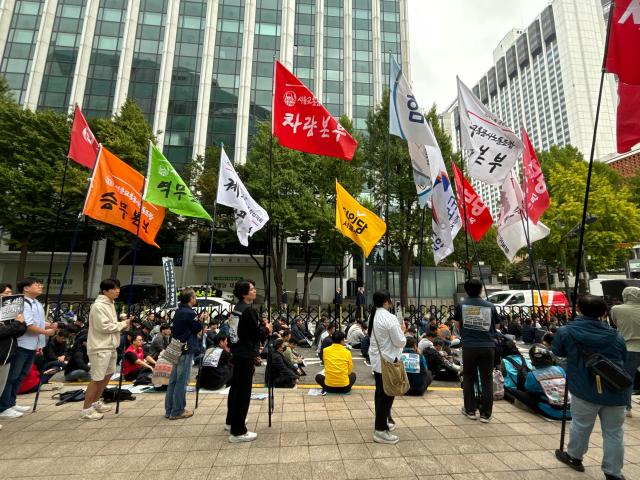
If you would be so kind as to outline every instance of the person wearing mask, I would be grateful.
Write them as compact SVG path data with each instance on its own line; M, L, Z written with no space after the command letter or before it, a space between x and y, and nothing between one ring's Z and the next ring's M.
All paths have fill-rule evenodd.
M185 288L178 297L179 305L173 319L172 336L185 345L178 361L174 366L170 375L165 396L165 417L171 420L188 418L193 416L193 411L186 410L186 392L191 373L195 353L199 351L199 340L198 335L203 331L203 325L196 320L197 313L193 308L197 303L195 291L191 288Z
M234 443L254 441L257 437L257 433L246 430L246 419L250 403L253 376L255 371L255 360L259 354L260 343L259 320L258 314L251 306L256 297L255 281L243 279L235 283L234 294L238 301L229 318L229 335L231 343L231 352L233 356L233 376L227 402L227 412L225 426L225 430L230 431L229 442Z
M375 427L373 437L373 441L378 443L397 444L400 438L392 433L396 427L391 415L394 398L385 394L382 382L382 358L389 362L401 361L401 354L406 342L404 321L401 325L396 316L389 312L393 307L389 291L379 290L373 293L373 306L368 320L370 342L369 355L375 379L375 393L374 397L375 413Z
M428 368L426 358L419 352L417 339L414 337L407 337L406 344L402 355L410 386L410 388L405 395L414 396L423 396L428 387L432 382L433 378L431 373Z
M24 335L27 330L27 326L23 314L17 314L15 320L4 322L0 322L0 394L2 393L6 384L10 368L12 358L17 350L18 344L17 340L20 336ZM8 296L12 295L12 284L4 283L0 285L0 296Z
M353 371L353 364L351 352L345 346L345 333L340 331L335 331L332 335L332 344L324 349L323 354L325 370L325 374L317 374L315 378L316 382L321 386L323 392L336 393L349 393L356 380L356 375Z
M46 343L46 337L51 337L56 333L57 327L55 323L50 323L45 320L44 306L36 299L42 294L43 288L42 281L33 277L26 277L17 284L18 292L24 295L24 319L27 326L26 332L17 338L17 349L11 360L5 388L0 397L0 417L11 418L19 418L32 407L16 405L16 396L22 382L31 370L36 355L36 351L45 347Z
M622 291L623 304L611 307L611 319L624 339L627 350L627 358L625 364L625 368L633 380L640 365L640 287L627 287ZM629 395L626 411L628 417L632 417L631 402L631 395Z
M575 320L558 329L553 341L552 351L557 356L567 358L567 372L568 386L571 397L572 420L570 425L569 442L566 450L555 450L557 459L577 471L586 471L582 461L588 450L590 437L597 417L599 417L603 441L603 457L601 467L607 480L623 480L624 446L624 435L623 428L629 391L618 391L611 388L592 372L585 362L586 352L601 354L620 368L624 368L627 353L624 338L601 319L607 314L607 306L603 298L590 295L582 295L577 302L578 315Z
M207 349L204 355L200 377L196 380L199 382L199 388L204 388L208 390L218 390L230 385L233 374L232 357L230 350L227 336L222 333L218 333L214 339L214 347Z
M455 306L454 320L457 329L461 334L462 341L463 373L463 387L464 405L462 409L462 414L471 419L476 420L476 410L480 410L480 421L487 424L491 419L493 404L493 376L495 349L496 324L498 320L498 314L495 305L479 297L484 286L479 279L468 279L464 284L464 289L468 296ZM481 384L481 404L477 405L475 389L479 380Z

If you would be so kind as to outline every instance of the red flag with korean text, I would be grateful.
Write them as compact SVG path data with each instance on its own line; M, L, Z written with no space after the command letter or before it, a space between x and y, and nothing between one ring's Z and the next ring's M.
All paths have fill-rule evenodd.
M616 125L617 135L617 151L620 153L628 152L634 146L640 142L640 85L630 85L623 82L618 82L618 94L619 100L617 110L617 121Z
M71 133L69 149L67 156L79 164L88 168L92 169L95 165L99 149L99 144L88 125L79 106L76 105Z
M541 168L534 149L528 136L524 128L522 131L522 140L524 145L523 158L523 165L524 173L523 177L525 196L525 211L531 221L536 225L544 212L548 208L550 203L549 194Z
M606 54L606 72L617 74L619 81L629 84L636 85L640 84L640 63L639 59L640 45L640 0L617 0L613 5L608 46Z
M452 162L456 192L457 204L462 218L466 212L466 220L462 223L476 242L480 241L483 236L493 223L493 220L489 210L453 161ZM464 207L463 204L463 191L464 193Z
M141 202L142 191L145 179L140 173L103 147L101 147L98 160L92 176L91 181L82 214L94 219L126 230L140 238L144 242L160 248L154 240L163 222L165 214L165 208L145 201Z
M349 161L353 158L357 145L356 141L325 108L308 88L280 62L276 59L275 64L274 93L272 115L272 133L282 146L307 153L339 158Z

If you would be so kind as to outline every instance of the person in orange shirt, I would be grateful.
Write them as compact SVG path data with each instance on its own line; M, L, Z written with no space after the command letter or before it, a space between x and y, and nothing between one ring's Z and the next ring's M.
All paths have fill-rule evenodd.
M332 345L325 347L323 351L323 357L325 369L325 375L320 374L316 375L316 381L322 388L323 392L336 393L349 393L356 380L356 375L353 371L353 364L351 352L345 346L345 334L341 331L335 331L332 335Z

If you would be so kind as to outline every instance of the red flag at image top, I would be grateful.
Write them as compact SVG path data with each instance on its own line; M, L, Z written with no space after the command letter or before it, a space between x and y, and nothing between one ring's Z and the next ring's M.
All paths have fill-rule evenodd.
M535 151L525 130L523 128L522 133L522 140L524 145L523 158L523 163L524 173L523 180L525 184L526 197L525 202L527 215L534 224L537 224L540 218L549 206L549 193L545 181L544 176L539 164Z
M457 204L462 218L466 212L466 220L463 224L468 231L476 242L480 241L483 236L493 223L493 220L489 210L453 161L452 162L456 192ZM462 196L464 191L465 202L463 208Z
M274 92L272 119L272 133L282 146L307 153L339 158L350 161L353 157L358 143L331 115L309 89L281 63L276 60L275 67Z
M609 43L606 55L606 72L617 74L620 81L635 85L640 84L640 63L639 59L640 45L640 0L619 0L614 3L614 9L611 19Z
M630 85L622 82L618 82L618 93L619 101L617 109L617 151L620 153L628 152L632 147L640 142L640 85Z
M96 139L88 125L79 107L76 105L73 123L71 131L71 136L68 154L67 156L79 164L91 169L94 167L99 149L99 145Z

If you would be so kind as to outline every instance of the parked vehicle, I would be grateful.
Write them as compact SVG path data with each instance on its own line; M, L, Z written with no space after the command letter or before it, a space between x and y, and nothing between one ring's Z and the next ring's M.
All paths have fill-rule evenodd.
M640 287L640 279L608 279L601 281L602 294L609 305L614 305L622 303L622 291L629 286Z
M550 290L533 290L533 298L531 290L507 290L494 293L488 296L488 300L497 306L506 307L521 307L542 306L549 307L550 314L562 313L570 311L570 304L566 296L563 292Z

